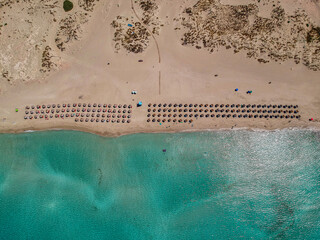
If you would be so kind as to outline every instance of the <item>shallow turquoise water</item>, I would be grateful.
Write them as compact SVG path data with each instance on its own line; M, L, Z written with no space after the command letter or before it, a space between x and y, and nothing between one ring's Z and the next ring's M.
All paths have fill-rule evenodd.
M125 136L117 138L106 138L86 133L69 131L58 131L0 135L0 239L157 239L161 240L186 239L320 239L320 132L305 130L285 130L272 132L231 131L166 134L141 134Z

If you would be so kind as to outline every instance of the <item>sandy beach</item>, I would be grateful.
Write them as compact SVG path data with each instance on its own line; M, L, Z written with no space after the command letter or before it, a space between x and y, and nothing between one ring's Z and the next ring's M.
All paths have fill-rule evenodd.
M6 1L0 7L2 13L0 43L0 132L22 132L28 130L69 129L85 131L110 136L144 132L166 132L245 128L256 129L305 128L320 128L320 1L293 1L283 0L276 3L269 1L197 0L178 0L174 2L159 0L144 1L145 5L126 0L92 1L84 5L74 2L74 8L67 12L53 1L31 3ZM261 118L193 118L192 123L166 122L147 122L149 104L235 104L298 105L300 118L289 119ZM74 103L123 104L132 105L131 123L77 122L72 118L25 119L27 106ZM140 100L143 106L136 106Z

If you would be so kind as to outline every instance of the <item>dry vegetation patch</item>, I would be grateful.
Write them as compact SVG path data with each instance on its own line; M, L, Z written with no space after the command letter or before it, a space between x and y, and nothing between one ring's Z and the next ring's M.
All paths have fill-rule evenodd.
M297 64L301 62L310 69L317 71L320 70L320 48L317 27L313 27L308 16L302 11L297 11L292 15L288 15L282 7L278 4L274 4L269 18L258 16L259 9L257 4L239 5L222 5L219 0L200 0L193 6L185 9L182 20L182 24L186 30L181 40L183 45L189 45L194 46L199 49L204 48L211 52L215 51L220 47L224 47L227 49L233 49L235 53L242 51L246 51L249 58L256 58L259 62L266 63L272 61L284 61L292 58Z

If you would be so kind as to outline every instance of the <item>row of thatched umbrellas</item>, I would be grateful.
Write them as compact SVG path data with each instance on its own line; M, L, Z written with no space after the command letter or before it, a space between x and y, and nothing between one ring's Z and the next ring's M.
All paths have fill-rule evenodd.
M123 104L102 104L92 103L94 104L88 103L76 103L70 104L60 104L34 105L24 107L28 110L29 109L41 109L60 108L66 108L75 107L73 108L80 107L86 107L91 108L89 107L98 108L132 108L132 105Z
M254 118L279 119L299 119L302 117L299 115L271 115L265 114L267 115L260 114L262 115L254 114L256 115L250 114L232 114L234 115L228 114L216 114L218 115L212 114L208 114L204 115L204 114L197 115L199 114L197 114L193 117L199 118L197 117L204 118L215 118L213 117L220 118ZM183 116L180 115L175 117L180 117L180 119L179 119L175 118L167 118L169 119L164 118L160 119L161 118L155 119L157 118L149 118L148 117L147 122L181 122L188 123L186 122L192 123L194 119L187 119L188 116ZM183 121L182 117L186 117Z
M84 118L85 117L90 118L88 117L94 118L94 117L98 118L96 120L100 119L100 116L103 120L105 118L110 119L110 118L114 119L116 118L120 119L121 118L126 119L126 118L130 119L132 115L128 114L129 115L123 114L99 114L91 113L93 114L86 113L88 114L80 113L70 113L72 114L66 113L68 114L54 114L56 115L51 114L29 115L25 115L24 119L41 119L60 118L65 119L63 118L76 117L80 117Z
M186 114L188 113L183 114L179 113L181 114L147 114L148 119L149 118L152 117L165 117L163 118L169 117L167 118L176 117L194 118L201 117L213 117L218 116L216 117L223 116L227 116L232 117L230 116L237 117L241 117L246 115L251 116L266 116L264 115L271 116L279 116L277 117L284 116L301 116L296 114L289 115L281 114L259 114L261 115L255 114L234 114L213 114L208 114L210 113L204 114Z
M128 114L132 113L132 110L130 109L104 109L100 108L96 109L86 108L79 109L81 108L71 108L73 109L66 108L68 109L63 108L61 109L45 109L29 110L25 110L25 114L45 114L63 113L77 113L83 112L82 113L88 112L87 113L91 112L94 113L96 112L99 113L128 113Z
M101 119L90 118L92 119L87 118L83 119L85 118L75 118L75 122L98 122L105 123L103 122L110 123L108 122L113 123L129 123L132 121L129 119L103 119L99 120Z
M172 107L176 108L177 107L181 108L183 107L187 108L186 107L192 108L190 107L199 107L199 108L203 107L208 108L206 107L214 108L212 107L219 108L223 108L221 107L230 108L256 108L294 108L294 109L298 108L298 105L289 105L283 104L285 105L280 104L274 105L276 104L271 105L271 104L246 104L171 104L173 103L165 104L167 103L161 104L162 103L157 104L153 104L149 103L148 105L149 109L151 107L155 108L160 107L166 108L165 107L171 108Z
M202 109L194 108L196 109L191 108L177 109L178 108L170 109L165 108L151 109L150 108L146 111L148 111L148 113L165 112L171 113L172 112L176 113L177 112L181 113L182 112L186 113L187 112L195 112L193 113L199 112L199 113L203 112L207 113L208 112L224 112L229 113L227 112L234 113L241 113L239 112L246 113L244 112L251 113L249 112L256 113L292 113L296 114L299 113L299 110L297 109L284 110L280 109L254 109L250 108L242 109L223 109L225 108L219 109Z

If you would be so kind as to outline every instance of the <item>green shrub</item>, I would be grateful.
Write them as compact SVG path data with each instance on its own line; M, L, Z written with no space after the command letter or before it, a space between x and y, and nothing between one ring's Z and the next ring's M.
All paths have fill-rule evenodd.
M63 9L64 7L65 12L67 12L71 10L72 10L73 6L73 3L71 1L67 0L65 0L63 4Z

